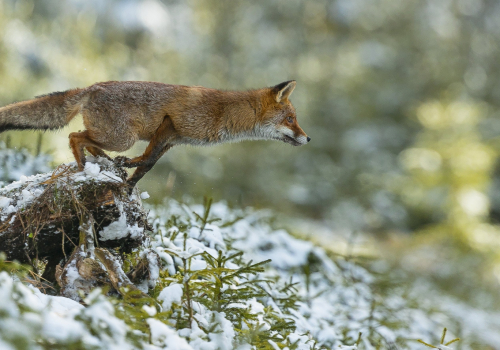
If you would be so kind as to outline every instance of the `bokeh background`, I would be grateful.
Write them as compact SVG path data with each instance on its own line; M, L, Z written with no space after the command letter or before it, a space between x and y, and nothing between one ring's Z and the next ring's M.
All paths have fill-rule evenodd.
M206 148L178 147L168 152L139 184L158 202L167 196L176 198L209 196L236 205L269 208L278 213L310 219L345 237L368 237L384 247L379 250L387 257L399 256L399 265L410 264L456 293L484 305L494 305L495 298L478 291L478 284L495 291L500 277L500 165L500 3L492 0L294 0L244 1L192 0L188 1L0 0L0 105L55 91L59 91L109 80L147 80L224 89L262 88L295 78L297 87L291 98L297 110L299 123L312 138L311 144L298 148L272 141L246 142ZM55 164L72 160L67 141L68 131L83 128L78 121L62 131L44 133L40 149L53 155ZM37 132L4 132L0 137L12 147L26 146L37 153ZM138 155L146 147L143 143L128 153Z

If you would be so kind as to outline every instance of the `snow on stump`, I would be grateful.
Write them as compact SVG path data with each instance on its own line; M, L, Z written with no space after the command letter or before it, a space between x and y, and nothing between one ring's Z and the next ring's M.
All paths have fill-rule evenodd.
M146 213L138 193L128 195L125 181L127 174L123 169L115 167L111 161L101 158L97 159L89 157L84 170L79 172L74 164L59 166L54 172L25 177L0 189L0 252L5 252L7 260L13 260L32 265L36 272L40 262L46 263L42 277L50 282L57 282L61 288L60 294L80 301L80 292L87 294L94 287L107 285L113 290L119 292L124 288L131 290L137 289L131 281L142 284L152 274L148 266L154 266L155 257L148 253L129 274L131 279L123 271L121 255L143 247L146 237L145 230L149 230Z

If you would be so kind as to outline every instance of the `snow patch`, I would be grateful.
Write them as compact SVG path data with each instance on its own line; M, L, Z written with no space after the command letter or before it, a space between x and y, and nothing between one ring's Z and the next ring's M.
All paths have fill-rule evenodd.
M100 166L97 164L92 163L90 162L86 162L85 165L84 170L85 174L91 177L95 177L99 175L100 171Z
M180 304L183 293L183 286L180 284L172 283L161 291L158 297L158 301L162 302L163 307L165 311L170 310L173 303Z
M171 350L193 350L193 348L189 345L185 339L180 337L175 330L169 327L160 321L152 318L146 320L150 328L151 336L151 341L154 345L162 347L162 349Z
M1 196L0 197L0 209L4 209L9 206L9 205L12 200L12 199L7 197Z
M140 227L135 222L134 226L130 226L127 222L125 211L123 209L123 204L115 197L115 202L120 213L120 217L118 219L102 229L99 233L101 240L114 240L124 238L130 235L130 239L131 238L135 240L140 238L144 232L144 228Z

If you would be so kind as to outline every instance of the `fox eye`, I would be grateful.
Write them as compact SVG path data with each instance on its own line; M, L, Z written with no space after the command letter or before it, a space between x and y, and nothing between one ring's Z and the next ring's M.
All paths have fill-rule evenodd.
M288 123L293 123L293 117L292 116L288 116L286 119Z

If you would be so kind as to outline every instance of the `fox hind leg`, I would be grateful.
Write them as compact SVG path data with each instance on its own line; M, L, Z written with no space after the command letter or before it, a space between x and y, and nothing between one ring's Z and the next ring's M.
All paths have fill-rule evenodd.
M84 169L85 161L85 155L83 149L90 147L100 149L100 145L91 138L88 131L84 131L82 132L78 132L70 133L69 137L69 141L72 152L78 165L79 170L81 171Z
M86 146L88 147L85 147L89 153L90 153L95 157L100 157L105 158L109 160L111 160L111 157L110 157L101 149L97 147L90 146Z

